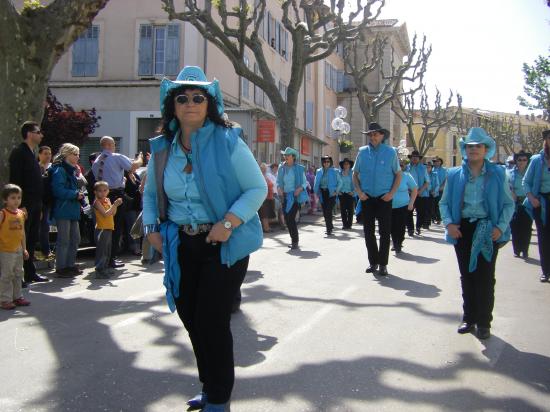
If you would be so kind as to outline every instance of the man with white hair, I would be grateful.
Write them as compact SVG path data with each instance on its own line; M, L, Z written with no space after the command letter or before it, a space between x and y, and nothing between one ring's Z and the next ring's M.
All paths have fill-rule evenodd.
M109 199L113 202L118 198L124 199L124 189L125 185L124 178L124 172L127 171L133 172L143 164L143 157L141 152L135 160L131 160L126 156L116 152L116 144L114 139L109 136L103 136L100 140L101 153L96 159L92 166L92 170L96 181L106 181L109 185ZM123 203L115 216L115 226L112 238L112 245L110 267L116 268L124 266L124 264L115 260L118 252L120 238L123 225L125 204Z

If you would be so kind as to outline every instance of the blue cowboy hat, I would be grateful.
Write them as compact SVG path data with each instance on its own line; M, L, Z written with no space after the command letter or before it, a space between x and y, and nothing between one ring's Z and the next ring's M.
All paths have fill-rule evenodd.
M286 147L284 151L281 151L281 154L284 155L292 155L296 158L294 159L299 159L299 155L298 151L290 147Z
M470 144L483 144L487 147L487 151L485 155L485 159L489 160L494 156L496 149L496 143L494 139L486 133L485 129L478 127L474 127L469 130L467 135L462 138L459 142L461 153L463 158L467 160L466 146Z
M185 66L178 75L175 81L165 78L162 81L160 85L160 109L162 114L164 115L164 102L167 96L172 89L184 86L194 87L202 89L213 98L216 103L218 114L223 117L224 112L223 97L217 78L210 82L207 79L205 74L202 69L196 66Z

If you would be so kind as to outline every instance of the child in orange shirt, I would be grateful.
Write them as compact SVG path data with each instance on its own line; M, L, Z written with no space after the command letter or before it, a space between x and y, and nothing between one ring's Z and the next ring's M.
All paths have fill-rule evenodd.
M19 207L21 203L22 194L22 190L19 186L12 184L6 184L2 191L2 199L5 204L5 208L0 211L0 308L8 310L13 309L17 306L27 306L31 303L22 296L23 266L23 260L28 259L29 255L26 249L26 244L24 227L26 215Z
M108 279L109 275L113 273L112 269L107 266L110 259L112 236L114 228L114 215L116 214L117 208L122 202L121 198L116 199L112 205L108 197L109 191L109 186L107 182L103 181L97 181L94 186L95 201L93 205L96 219L95 234L96 249L95 262L96 278L101 279Z

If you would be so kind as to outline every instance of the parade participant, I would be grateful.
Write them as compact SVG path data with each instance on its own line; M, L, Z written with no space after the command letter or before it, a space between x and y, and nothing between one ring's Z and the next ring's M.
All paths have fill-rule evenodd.
M22 194L21 209L26 213L25 230L27 249L30 258L24 261L24 288L27 283L36 282L46 282L50 280L46 277L36 274L36 268L34 264L34 255L35 245L39 237L39 232L43 198L43 188L42 175L39 164L34 152L37 148L42 140L43 134L38 123L31 121L25 121L21 128L21 133L23 141L20 145L13 149L9 157L9 182L18 185L22 190Z
M265 163L260 163L260 169L265 179L267 186L267 196L262 205L258 211L259 216L261 220L263 232L267 233L271 232L269 220L276 217L275 210L275 203L273 193L273 180L267 175L267 171L268 167Z
M287 147L284 151L280 151L285 160L279 168L277 178L277 183L279 198L282 199L282 206L285 220L291 239L291 249L299 249L299 237L296 219L297 212L303 203L307 202L308 198L306 189L307 185L305 174L305 167L297 163L299 155L297 151L291 147Z
M427 206L429 195L428 186L429 188L429 178L426 166L419 161L423 158L417 150L414 150L411 155L408 155L410 162L408 169L409 173L411 174L418 186L418 195L415 201L414 209L416 210L416 232L413 220L413 211L409 212L407 220L407 227L409 236L414 236L414 230L417 235L421 235L421 229L425 222L427 211Z
M240 138L242 130L224 120L223 99L218 81L208 81L200 67L186 66L173 81L163 79L161 86L162 135L150 140L152 150L143 197L143 214L144 232L153 246L164 254L166 297L171 311L177 311L190 337L197 363L202 392L188 402L189 406L208 412L228 410L234 379L233 343L230 326L231 308L246 273L250 253L261 247L263 235L257 211L268 193L265 180L256 161L245 142Z
M550 130L545 130L542 134L544 142L542 151L532 157L523 180L523 184L527 198L524 202L525 207L534 218L537 229L538 245L542 273L540 277L540 282L547 282L550 277Z
M440 204L442 220L446 228L446 241L454 245L459 267L463 301L463 319L457 331L461 334L473 332L477 324L477 336L480 340L489 338L494 304L495 267L498 250L509 238L510 234L509 224L514 210L514 204L503 168L488 161L495 154L496 144L494 139L487 135L483 128L470 128L468 135L460 140L460 147L464 161L462 165L448 170L447 183Z
M339 196L342 225L344 230L352 228L355 206L354 204L355 200L355 193L353 185L353 174L351 169L353 168L354 162L347 158L345 158L339 162L340 166L340 172L341 184Z
M389 138L389 131L383 128L377 123L370 123L367 131L361 132L369 137L369 144L360 148L353 169L353 180L355 189L361 202L362 221L369 263L366 272L384 276L388 275L387 267L390 247L390 242L392 207L392 200L401 182L401 171L395 149L383 142ZM375 223L377 219L380 237L380 247L378 247L375 234Z
M433 163L430 161L426 163L427 172L429 179L429 183L427 191L429 195L426 199L426 209L424 225L424 229L429 229L431 224L435 219L435 210L436 198L439 192L439 181L438 174L433 169Z
M51 169L52 173L51 184L55 202L51 213L57 228L55 271L58 277L72 277L83 272L76 266L76 258L80 237L79 223L81 212L81 201L85 196L79 188L76 175L79 158L79 147L66 142L60 148L55 158Z
M436 198L435 199L435 223L439 225L441 222L441 217L439 207L439 202L441 198L445 185L447 177L447 168L443 167L443 163L444 163L442 158L436 156L433 161L434 170L437 174L439 182L439 190Z
M333 210L336 203L336 197L340 191L342 182L339 173L333 166L333 162L332 157L326 155L321 157L321 161L322 167L317 170L316 172L314 184L314 192L320 200L323 211L326 229L326 235L331 236L333 229Z
M533 220L523 205L526 195L522 182L526 172L531 154L521 151L518 153L514 154L514 159L515 167L508 171L508 175L512 197L515 202L515 211L510 224L514 257L520 257L522 254L525 259L529 255L528 251L531 238Z
M413 210L418 191L418 187L412 176L407 170L407 164L406 160L400 160L400 167L402 171L402 177L399 187L392 200L391 238L393 245L392 249L397 253L401 253L405 236L407 213Z

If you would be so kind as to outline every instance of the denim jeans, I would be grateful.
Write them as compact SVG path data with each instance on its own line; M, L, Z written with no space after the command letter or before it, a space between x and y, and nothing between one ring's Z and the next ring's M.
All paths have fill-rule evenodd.
M78 246L80 242L79 220L56 219L57 227L56 258L56 270L75 266L76 257Z

